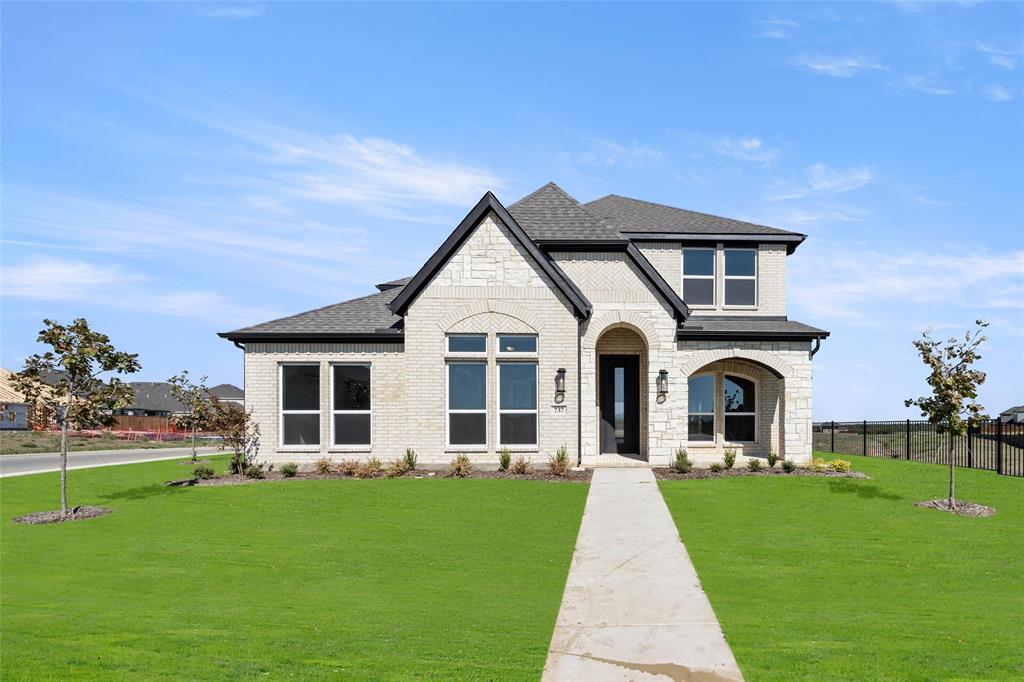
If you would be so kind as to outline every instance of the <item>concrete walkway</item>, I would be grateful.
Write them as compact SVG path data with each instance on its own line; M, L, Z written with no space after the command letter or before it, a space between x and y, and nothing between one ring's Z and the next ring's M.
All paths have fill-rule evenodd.
M542 679L547 682L662 680L697 681L742 680L742 676L671 517L650 469L598 468L594 473L556 626Z

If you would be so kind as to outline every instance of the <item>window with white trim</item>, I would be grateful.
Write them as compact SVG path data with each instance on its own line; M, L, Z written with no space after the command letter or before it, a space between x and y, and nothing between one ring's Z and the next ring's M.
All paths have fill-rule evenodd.
M756 276L757 266L757 249L724 249L725 262L724 287L725 298L724 302L726 306L756 306L757 296Z
M334 445L371 445L371 364L334 364L332 368L332 437Z
M447 417L448 445L453 446L487 446L487 362L450 362L447 366Z
M714 248L684 248L682 259L683 287L683 298L688 305L707 306L715 306L715 260L716 252Z
M704 374L688 378L688 440L709 442L715 439L714 417L715 409L715 383L716 379L714 374Z
M724 435L726 442L754 442L756 429L756 391L754 382L745 378L726 374L724 378L723 391Z
M499 445L537 445L538 403L537 363L527 362L502 362L498 364L499 380Z
M320 366L316 364L284 364L280 366L281 392L281 444L299 446L320 444Z
M450 353L477 353L484 354L487 350L486 342L487 338L486 334L449 334L447 337L447 351Z
M513 334L497 334L497 350L498 354L516 353L537 353L537 335Z

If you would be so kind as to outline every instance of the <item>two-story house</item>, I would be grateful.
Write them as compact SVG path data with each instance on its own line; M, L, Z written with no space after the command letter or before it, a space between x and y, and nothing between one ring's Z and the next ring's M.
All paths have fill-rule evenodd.
M680 445L700 464L721 459L725 448L734 448L742 459L774 452L798 463L811 458L812 357L827 332L786 318L786 260L806 235L613 195L582 205L551 182L507 208L488 192L414 276L376 285L379 293L221 334L244 349L246 402L262 428L261 459L309 463L321 457L390 459L413 447L422 462L445 463L460 452L483 464L494 463L503 447L541 463L561 445L582 465L667 464Z

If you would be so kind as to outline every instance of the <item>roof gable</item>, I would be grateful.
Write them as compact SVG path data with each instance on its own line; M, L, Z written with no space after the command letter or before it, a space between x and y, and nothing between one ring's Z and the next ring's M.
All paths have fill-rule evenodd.
M591 307L586 298L553 261L540 251L516 220L491 192L487 192L413 278L390 303L389 308L395 315L403 315L410 305L434 276L450 259L466 239L492 210L512 236L569 302L578 318L589 317Z

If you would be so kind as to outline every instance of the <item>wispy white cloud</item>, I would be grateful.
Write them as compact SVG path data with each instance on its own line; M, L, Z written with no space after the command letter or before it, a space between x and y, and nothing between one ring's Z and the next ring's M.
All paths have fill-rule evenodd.
M987 56L990 62L994 65L1007 70L1015 70L1018 66L1018 58L1023 50L1010 50L998 48L989 44L980 41L975 43L975 49L979 52Z
M884 70L884 66L875 60L861 56L851 55L845 56L801 54L791 60L792 64L816 74L839 78L848 78L867 71L878 70Z
M252 18L260 16L265 12L265 6L261 3L251 3L235 4L217 3L219 4L203 5L198 7L199 14L206 17L218 19L241 19Z
M1014 94L1001 84L992 82L983 86L979 89L985 97L990 101L995 102L1006 102L1014 99Z
M803 258L791 272L790 296L794 304L822 319L837 319L863 323L879 323L878 306L902 304L967 307L979 314L986 309L1024 309L1024 250L997 254L973 250L965 245L954 245L941 249L917 252L906 252L898 250L872 251L859 248L839 248L834 244L819 244L811 259Z
M662 161L666 155L660 148L652 145L633 141L629 142L616 142L604 139L589 140L589 148L579 152L563 152L557 155L556 160L567 164L610 168L614 167L637 168L645 168Z
M907 75L904 79L904 85L909 88L921 92L932 95L945 96L950 96L954 94L953 89L948 86L923 75Z
M772 201L779 201L797 199L813 195L832 196L855 190L871 183L874 176L870 168L863 166L841 169L833 168L823 163L816 163L808 168L806 179L802 182L797 183L782 181L771 188L767 198Z
M788 208L778 213L776 218L766 221L772 224L785 225L796 227L800 226L823 225L842 222L857 222L865 220L869 217L869 212L861 208L841 206L822 206L807 208Z
M126 288L132 285L138 278L127 275L116 265L99 265L82 260L69 260L45 257L30 263L9 265L2 269L3 296L44 300L80 300L90 297L96 291L123 283Z
M791 20L779 18L770 18L757 21L760 27L759 31L754 35L757 37L771 39L783 39L791 37L793 29L798 28L798 23Z
M779 151L766 145L761 139L754 137L738 137L726 136L712 140L711 144L713 148L719 155L736 159L766 164L770 163L778 157Z

